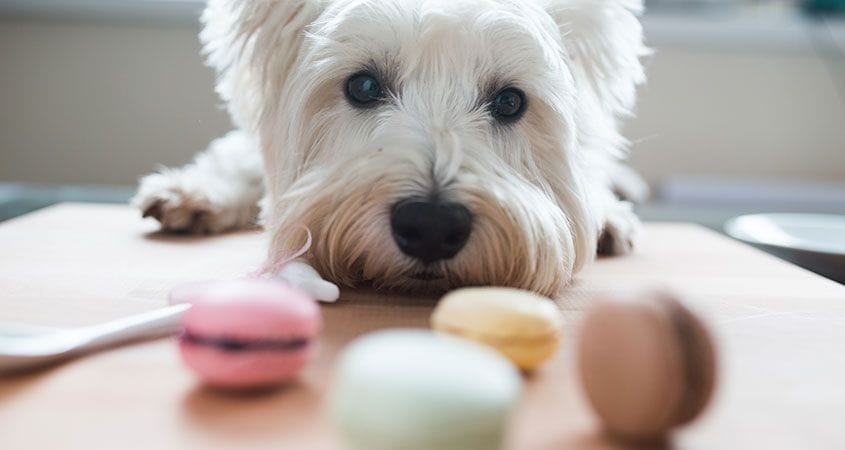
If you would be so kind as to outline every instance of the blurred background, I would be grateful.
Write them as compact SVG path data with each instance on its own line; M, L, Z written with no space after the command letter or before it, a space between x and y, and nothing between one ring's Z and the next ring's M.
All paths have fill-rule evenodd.
M720 230L725 219L743 212L778 211L845 213L845 0L779 1L756 0L650 0L643 21L648 42L657 52L648 61L649 84L642 89L637 117L628 123L626 135L634 141L632 161L654 188L654 200L641 211L647 219L695 221ZM0 0L0 220L60 200L125 201L132 193L137 178L161 165L185 164L212 139L225 133L231 125L213 90L213 73L204 67L197 38L197 18L204 2L192 0Z

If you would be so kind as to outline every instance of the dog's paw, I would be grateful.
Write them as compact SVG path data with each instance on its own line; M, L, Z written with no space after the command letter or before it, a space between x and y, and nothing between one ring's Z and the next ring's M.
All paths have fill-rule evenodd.
M616 209L609 214L607 218L601 235L598 242L598 254L607 256L616 255L625 255L631 253L634 249L640 234L642 226L640 220L632 210L630 204L622 203L622 207Z
M172 232L198 234L209 234L218 233L234 227L233 223L225 217L223 205L215 204L201 190L185 188L180 172L173 171L151 174L142 179L138 192L131 203L140 210L144 218L150 217L159 221L163 230Z

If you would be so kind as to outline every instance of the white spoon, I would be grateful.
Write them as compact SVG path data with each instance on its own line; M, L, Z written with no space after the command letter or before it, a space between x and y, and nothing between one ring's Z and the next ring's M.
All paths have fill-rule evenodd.
M29 333L20 333L26 327L10 326L7 333L0 326L0 375L13 372L36 368L95 351L135 341L165 337L178 332L181 316L191 307L185 303L153 311L119 319L101 324L79 328L59 329Z

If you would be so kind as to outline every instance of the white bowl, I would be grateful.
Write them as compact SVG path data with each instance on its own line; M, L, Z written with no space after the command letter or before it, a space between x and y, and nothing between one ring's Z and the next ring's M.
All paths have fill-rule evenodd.
M841 283L845 283L845 215L797 214L760 214L737 217L727 222L725 229L730 236L754 246Z

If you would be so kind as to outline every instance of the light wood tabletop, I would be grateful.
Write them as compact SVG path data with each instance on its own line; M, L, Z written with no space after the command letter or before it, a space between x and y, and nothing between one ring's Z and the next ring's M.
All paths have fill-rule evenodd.
M689 306L707 320L717 338L720 360L719 383L714 401L700 420L674 435L669 443L673 448L798 449L845 448L845 287L696 226L680 224L649 224L637 252L629 257L602 259L587 268L557 302L567 325L564 343L554 360L526 380L526 390L510 427L508 450L547 450L619 448L603 436L580 391L574 357L580 320L595 296L617 292L627 293L666 287L689 299ZM426 327L434 300L345 291L339 304L323 307L325 327L319 342L318 356L297 384L261 395L224 395L202 388L181 364L174 341L167 339L97 354L39 372L0 379L0 449L253 449L336 450L340 448L323 416L323 400L336 356L351 339L376 329L399 327ZM164 306L169 289L186 282L233 278L259 266L267 245L261 232L244 232L215 237L174 237L155 233L156 225L128 207L64 204L0 224L0 321L59 327L91 324Z

